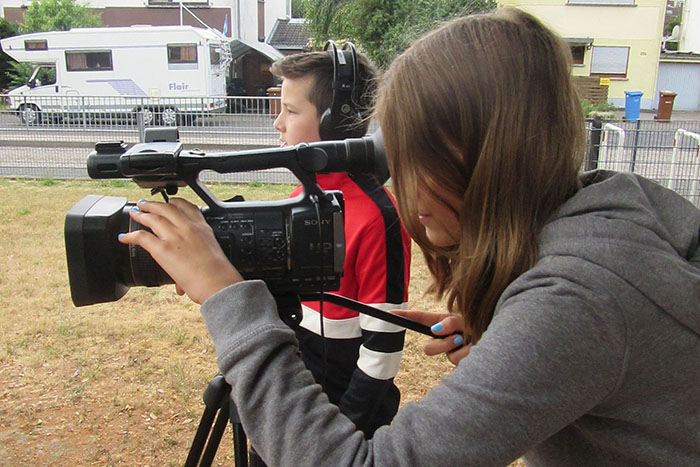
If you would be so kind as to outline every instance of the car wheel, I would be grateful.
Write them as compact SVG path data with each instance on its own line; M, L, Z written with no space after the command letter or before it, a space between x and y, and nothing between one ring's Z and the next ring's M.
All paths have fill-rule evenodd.
M137 111L141 115L142 119L144 125L152 125L154 122L155 118L154 112L149 108L142 108Z
M162 110L161 117L163 124L167 126L172 126L177 125L178 117L177 111L172 108L166 108Z
M29 104L20 106L19 115L23 124L32 125L40 123L41 117L38 109L34 104Z

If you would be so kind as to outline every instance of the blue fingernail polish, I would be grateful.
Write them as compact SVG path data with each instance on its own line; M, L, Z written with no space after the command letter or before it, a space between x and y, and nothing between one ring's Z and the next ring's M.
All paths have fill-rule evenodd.
M122 233L119 233L118 236L119 240L120 239L126 234Z
M436 323L438 324L434 324L431 328L431 331L436 332L442 331L443 327L441 323Z
M131 209L132 212L136 213L140 212L139 208L135 206L134 205Z
M138 202L138 204L141 204L146 202L146 200L144 199L140 199Z
M461 345L463 341L463 340L462 336L456 336L453 341L455 345Z

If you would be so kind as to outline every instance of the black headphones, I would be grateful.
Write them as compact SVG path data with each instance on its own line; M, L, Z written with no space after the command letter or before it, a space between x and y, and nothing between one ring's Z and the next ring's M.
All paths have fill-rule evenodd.
M330 107L325 110L320 120L319 133L322 140L339 140L354 137L360 137L364 134L357 134L358 130L357 125L362 118L360 110L356 106L360 96L356 95L358 91L358 64L355 46L350 42L346 42L340 50L333 41L329 40L323 49L329 53L333 61L333 81L332 85L333 99Z

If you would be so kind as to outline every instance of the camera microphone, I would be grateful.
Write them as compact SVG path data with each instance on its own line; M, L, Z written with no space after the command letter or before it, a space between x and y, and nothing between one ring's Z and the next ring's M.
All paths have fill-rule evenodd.
M196 176L199 171L208 169L221 173L243 172L284 166L297 174L296 167L306 173L346 172L352 174L374 174L382 184L389 178L381 128L369 136L336 141L325 141L280 148L269 148L239 151L228 153L203 153L197 150L183 150L181 142L165 141L138 143L129 148L122 142L102 142L96 144L95 151L88 156L87 168L89 176L94 179L132 178L139 182L161 183Z
M388 167L384 151L383 136L380 128L372 135L359 138L352 138L336 141L325 141L308 144L296 145L299 163L304 170L315 173L322 173L345 172L352 174L375 174L382 184L389 178Z

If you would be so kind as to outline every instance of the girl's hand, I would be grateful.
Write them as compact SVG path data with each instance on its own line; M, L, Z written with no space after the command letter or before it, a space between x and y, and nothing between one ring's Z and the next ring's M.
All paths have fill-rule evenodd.
M432 333L439 337L431 338L424 344L424 351L427 355L432 356L445 353L449 361L456 366L460 360L464 358L468 355L472 345L469 338L464 338L464 322L459 316L447 313L435 313L418 311L398 310L392 310L392 312L414 321L430 326Z
M206 222L198 207L184 199L172 198L168 203L139 201L130 213L133 220L151 229L153 233L141 230L119 235L120 243L137 245L149 252L154 259L175 282L177 294L187 294L194 302L201 304L218 291L243 279L222 251L210 227Z

